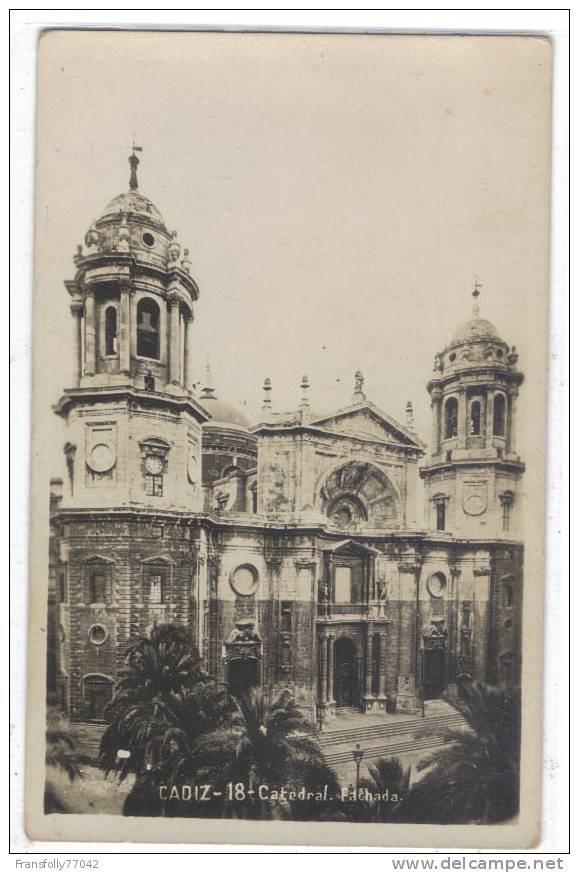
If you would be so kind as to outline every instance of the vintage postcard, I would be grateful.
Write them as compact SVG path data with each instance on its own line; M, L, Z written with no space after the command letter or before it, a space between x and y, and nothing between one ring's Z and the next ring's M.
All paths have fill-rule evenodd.
M539 841L548 324L551 45L542 37L52 30L41 35L38 50L27 832L33 839L494 848L527 848Z

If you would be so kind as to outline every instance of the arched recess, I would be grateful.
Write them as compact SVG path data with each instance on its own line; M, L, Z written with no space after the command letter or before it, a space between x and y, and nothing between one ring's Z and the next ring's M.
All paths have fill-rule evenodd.
M82 678L82 689L84 709L86 718L91 721L102 721L104 718L104 711L106 706L112 698L113 694L114 681L111 677L105 674L95 673L85 674Z
M401 505L399 496L393 484L385 472L369 461L355 460L340 463L325 474L318 486L316 500L318 507L331 521L334 525L342 529L353 529L366 526L375 527L392 527L401 515Z

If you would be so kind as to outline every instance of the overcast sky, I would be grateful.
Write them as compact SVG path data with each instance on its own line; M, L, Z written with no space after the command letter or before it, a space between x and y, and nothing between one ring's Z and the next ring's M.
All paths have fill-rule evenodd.
M413 400L419 435L430 440L430 407L426 389L434 356L471 312L473 275L482 281L481 314L493 321L506 341L517 346L526 379L521 395L522 419L545 387L544 336L547 303L548 49L541 39L335 36L85 33L50 33L41 43L39 93L37 232L36 421L48 422L62 388L73 386L74 332L63 281L74 276L72 257L85 232L113 197L128 188L128 155L134 138L141 147L140 192L151 198L190 255L200 292L194 327L194 364L199 380L209 359L218 396L240 406L253 421L259 416L264 376L271 377L274 410L297 408L301 376L309 375L312 406L321 413L350 402L356 368L364 372L366 396L403 423L406 400ZM58 459L63 441L56 432L51 441ZM521 437L520 450L532 452L532 442Z

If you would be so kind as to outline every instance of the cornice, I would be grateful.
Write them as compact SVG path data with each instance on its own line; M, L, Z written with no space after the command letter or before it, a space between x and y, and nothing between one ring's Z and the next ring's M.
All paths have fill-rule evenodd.
M427 465L422 466L419 470L419 475L423 480L434 473L450 471L454 470L458 468L481 467L495 467L503 471L510 472L523 473L526 468L524 462L518 461L495 458L489 459L462 459L449 462L445 461L439 464Z
M110 402L116 402L126 399L144 407L158 406L175 410L189 410L200 424L208 420L207 414L201 405L189 395L171 395L158 392L146 391L127 386L105 386L103 387L89 387L68 389L53 408L54 413L64 418L74 406L90 403L95 404Z

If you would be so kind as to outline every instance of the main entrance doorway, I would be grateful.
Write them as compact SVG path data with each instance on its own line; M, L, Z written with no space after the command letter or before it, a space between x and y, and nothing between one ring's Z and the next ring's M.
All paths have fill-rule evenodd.
M426 650L423 654L423 675L424 699L428 700L438 698L442 695L445 687L445 649L438 649Z
M257 658L249 657L251 658L233 658L228 663L228 689L229 695L238 699L249 695L252 689L259 686L259 662Z
M358 707L358 666L357 649L353 640L346 637L337 639L334 645L334 697L337 707Z

